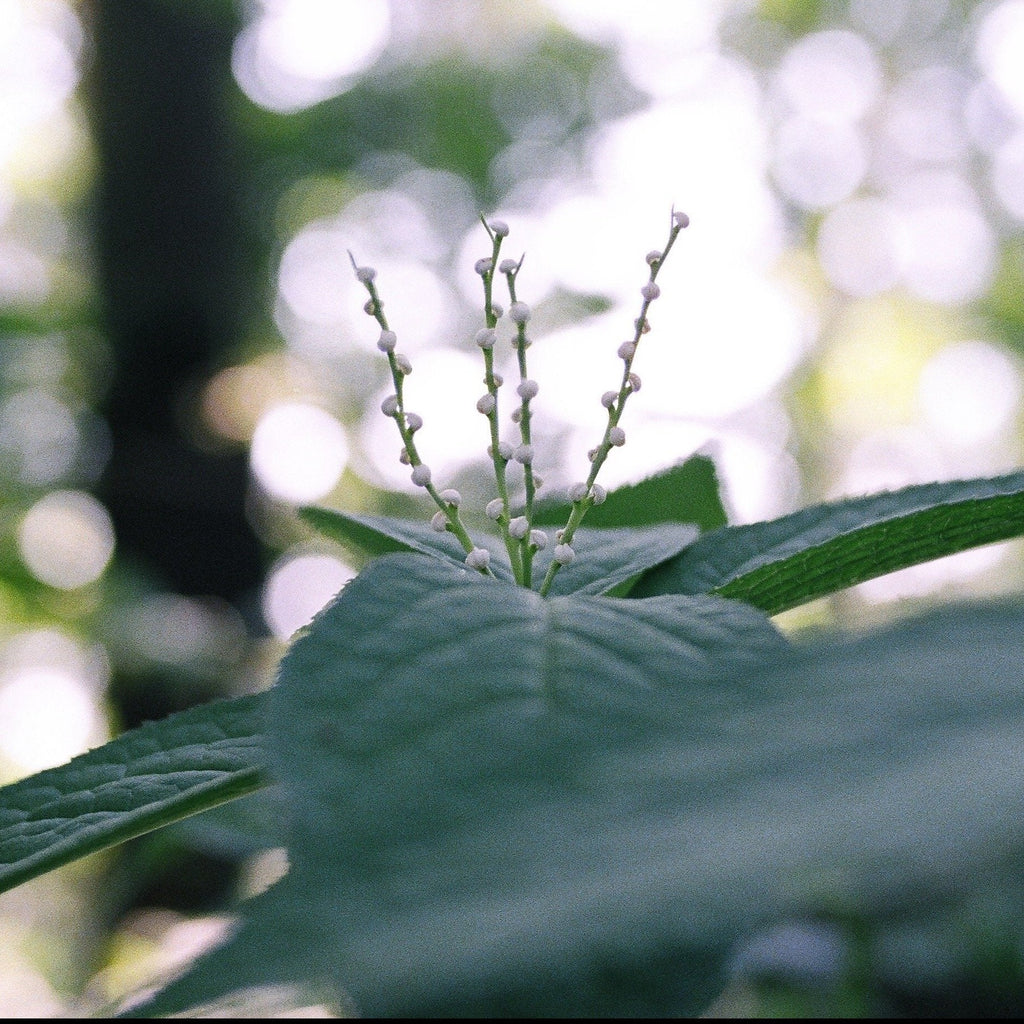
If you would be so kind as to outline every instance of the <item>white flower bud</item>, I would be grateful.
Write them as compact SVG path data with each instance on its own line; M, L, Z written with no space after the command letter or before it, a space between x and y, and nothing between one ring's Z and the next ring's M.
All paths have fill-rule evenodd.
M491 220L488 226L495 236L503 238L509 234L509 227L507 223L499 219Z
M553 554L553 560L557 563L564 566L572 563L575 558L575 551L569 544L558 544L555 548Z
M446 513L439 510L433 516L431 520L431 528L437 532L444 532L447 530L448 520Z
M647 264L652 266L661 261L663 254L660 250L651 250L645 257Z
M525 335L520 339L518 336L512 340L517 349L521 348L525 350L532 346L533 340Z
M538 475L534 475L533 478L535 489L540 489L542 486L544 481L542 477Z
M406 413L405 418L407 428L412 434L422 428L423 424L423 421L421 416L415 413Z
M423 463L414 467L411 474L411 480L417 486L425 487L431 480L431 472L429 467Z
M449 505L457 508L461 504L462 498L460 492L453 488L449 488L440 492L439 497Z
M518 262L512 259L503 259L499 265L499 272L503 274L513 273L517 270Z
M532 463L534 456L534 446L531 444L521 444L515 448L513 455L514 459L523 465L527 465Z
M548 540L548 536L544 531L537 529L530 531L530 543L538 550L542 550L547 546Z
M587 454L588 460L592 462L595 460L599 452L599 448L596 447L589 450Z
M508 531L511 536L516 539L523 539L529 531L529 520L524 516L512 518L508 525Z
M489 501L485 508L485 515L492 520L498 520L501 516L504 510L504 504L502 498L496 498Z
M503 316L504 308L501 304L492 302L491 307L491 313L495 318L499 319Z
M492 373L492 379L494 386L499 388L503 385L504 379L502 375L497 373Z
M482 349L489 349L493 348L497 338L495 329L491 328L482 328L475 334L475 343Z
M518 324L527 322L531 315L530 307L525 302L517 301L511 304L509 310L509 316L512 321Z
M677 228L684 229L689 226L690 220L687 214L679 210L678 212L674 212L673 217L674 222Z
M655 281L650 281L641 288L641 293L644 299L648 301L652 301L659 297L661 293L660 287Z
M520 423L522 419L522 408L518 406L511 411L510 416L511 421L516 424Z
M594 506L603 504L607 497L607 491L602 485L594 484L591 491Z
M475 569L485 569L489 566L490 554L487 549L474 547L466 556L465 563L468 567Z
M578 502L584 499L588 493L588 489L585 482L576 483L569 487L568 492L568 499L573 502Z
M483 276L489 273L493 268L493 259L488 257L477 260L474 266L475 272L480 275Z
M412 371L412 365L408 357L401 353L395 353L394 358L399 372L403 375L409 375Z
M370 266L362 266L356 268L355 273L358 280L365 284L373 281L377 274L376 269Z
M496 407L496 400L494 395L487 393L479 398L476 404L477 411L484 415L490 415Z
M369 315L372 316L376 315L377 307L375 302L372 298L367 300L363 307L364 312Z
M390 417L395 416L399 408L398 396L393 394L386 397L381 404L381 410L383 414Z
M635 319L634 324L635 328L642 334L650 333L650 324L648 320L642 317Z
M378 341L377 346L381 352L389 353L394 351L397 343L397 336L395 332L390 330L382 330Z
M539 392L539 385L536 380L528 379L523 379L517 387L517 392L521 398L527 401L535 397Z
M610 429L608 433L608 440L611 445L618 447L625 444L626 437L625 432L621 427L615 426Z
M628 376L628 383L633 393L638 392L641 388L641 379L638 374L631 372Z
M631 360L635 354L636 348L636 344L632 341L625 341L619 346L617 354L622 360Z
M510 442L500 441L498 447L498 456L507 462L513 458L513 447Z
M411 459L407 449L403 447L399 455L399 460L400 464L405 465L411 465Z
M618 392L614 391L606 391L601 398L601 403L604 408L609 409L613 406L618 396Z

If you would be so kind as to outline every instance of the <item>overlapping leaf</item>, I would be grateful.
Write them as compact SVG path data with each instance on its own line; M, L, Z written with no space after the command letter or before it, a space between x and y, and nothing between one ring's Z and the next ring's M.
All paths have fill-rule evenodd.
M44 771L0 790L0 892L58 866L263 787L267 784L263 741L265 697L258 695L206 704L134 730L57 768Z
M602 529L648 526L670 522L695 524L704 533L726 525L727 519L720 495L715 465L707 455L693 455L679 464L632 484L626 484L610 491L604 504L589 509L586 522L589 527ZM537 507L536 522L541 525L556 526L566 523L570 509L568 502L541 502Z
M551 590L552 594L580 593L603 594L638 576L644 571L676 555L696 539L699 531L692 525L674 522L634 529L579 530L574 543L579 555L575 562L560 571ZM466 555L452 533L434 531L428 523L354 514L319 508L303 509L303 518L325 535L354 550L371 556L400 551L425 553L462 567ZM491 569L497 578L510 582L513 577L502 543L497 536L475 533L472 540L492 552ZM539 581L550 563L553 548L549 547L537 555L534 575Z
M773 614L887 573L977 546L1024 535L1024 472L1007 476L910 487L898 491L811 507L773 521L723 529L705 535L675 558L651 570L634 586L634 597L665 593L695 594L712 593L740 600Z

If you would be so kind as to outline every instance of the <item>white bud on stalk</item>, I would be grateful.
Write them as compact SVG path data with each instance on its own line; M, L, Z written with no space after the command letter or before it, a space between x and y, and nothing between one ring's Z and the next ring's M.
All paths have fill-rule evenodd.
M529 520L524 516L519 516L510 520L508 527L508 531L511 536L516 539L523 539L529 531Z
M572 563L575 558L575 551L570 545L562 543L556 546L553 553L553 560L560 565L567 565Z
M490 555L489 550L482 548L473 548L466 556L465 563L468 567L480 570L485 569L489 566Z

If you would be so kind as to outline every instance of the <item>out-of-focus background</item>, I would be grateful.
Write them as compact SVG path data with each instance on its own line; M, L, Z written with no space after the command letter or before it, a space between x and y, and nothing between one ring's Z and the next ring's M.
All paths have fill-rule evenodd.
M294 508L307 503L392 512L417 511L393 425L378 413L389 383L346 251L375 266L389 318L414 366L407 401L426 420L419 446L439 482L486 501L485 437L473 405L482 369L471 339L482 318L473 261L490 250L478 212L509 221L508 255L527 253L518 288L534 309L530 373L540 380L538 469L552 491L578 477L604 420L598 396L618 381L615 351L637 312L646 251L663 243L673 203L693 218L660 279L664 290L636 364L645 386L627 411L629 443L608 461L606 484L635 479L700 449L714 456L734 522L773 517L814 500L933 480L998 473L1020 465L1024 282L1024 0L239 0L1 0L0 5L0 783L62 762L126 728L205 700L267 687L287 640L359 568L299 524ZM281 867L258 804L139 840L0 897L0 1013L27 1017L99 1008L216 937L234 896L263 886ZM1016 958L983 913L949 936L920 925L873 945L854 922L777 935L758 956L789 984L724 1006L758 1012L811 1006L849 1013L959 1007L981 1013L1024 1004L1018 920ZM786 624L874 621L929 601L1018 589L1019 547L1000 545L886 578L791 618ZM815 969L841 946L863 969L839 988Z

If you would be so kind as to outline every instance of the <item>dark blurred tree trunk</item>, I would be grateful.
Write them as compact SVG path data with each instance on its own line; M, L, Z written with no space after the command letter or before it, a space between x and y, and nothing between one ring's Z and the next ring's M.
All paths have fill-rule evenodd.
M139 569L159 587L189 595L217 595L239 606L251 605L262 576L262 550L244 515L248 467L243 453L221 454L196 445L190 407L199 387L227 358L245 322L246 277L254 261L245 257L239 168L228 105L232 83L229 59L238 16L232 0L92 0L85 10L94 50L86 89L98 162L94 232L105 326L116 359L103 412L112 433L112 455L98 491L113 517L121 564ZM209 906L229 892L236 872L233 862L159 846L160 836L129 843L112 866L104 890L104 917L113 922L131 905L152 903L191 909ZM215 674L137 663L129 670L115 663L110 697L126 728L220 694L226 686Z
M123 553L137 556L175 590L234 598L260 581L259 547L243 515L246 469L243 456L210 454L193 446L183 428L183 406L192 391L222 359L239 331L243 272L231 132L223 103L230 84L230 55L235 26L232 19L197 13L195 5L153 0L101 0L94 5L93 119L99 158L97 226L106 319L117 362L105 411L114 439L113 459L103 485Z
M113 437L112 456L99 491L114 520L120 557L150 573L161 586L186 594L218 595L237 604L251 598L261 579L261 550L244 514L247 473L245 455L217 453L195 446L188 425L188 405L197 388L225 358L243 323L244 277L251 262L244 257L238 164L227 102L233 88L230 67L231 46L237 28L234 4L221 0L96 0L88 7L94 51L87 92L98 159L95 230L105 322L117 362L104 410ZM153 708L147 718L170 708Z

